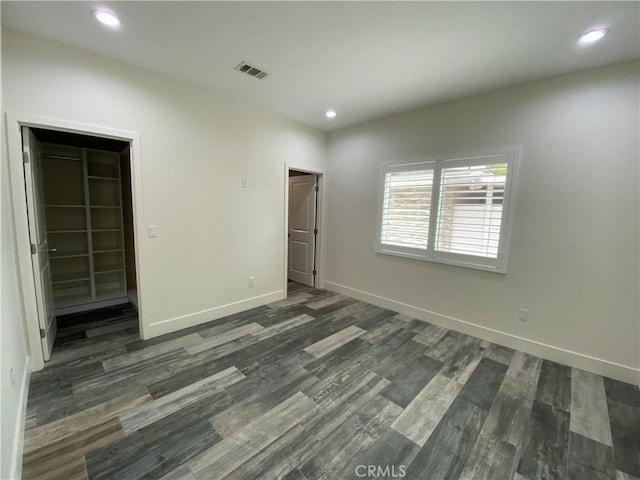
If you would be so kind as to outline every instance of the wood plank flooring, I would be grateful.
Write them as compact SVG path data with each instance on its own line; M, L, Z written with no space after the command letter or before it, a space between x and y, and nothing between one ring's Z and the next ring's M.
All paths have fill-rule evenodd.
M139 341L135 310L126 305L61 318L54 353L46 368L32 375L27 413L23 473L24 479L85 479L242 480L247 479L326 480L395 478L438 480L497 480L572 479L640 480L640 394L638 387L531 356L340 295L291 283L285 300L147 341Z

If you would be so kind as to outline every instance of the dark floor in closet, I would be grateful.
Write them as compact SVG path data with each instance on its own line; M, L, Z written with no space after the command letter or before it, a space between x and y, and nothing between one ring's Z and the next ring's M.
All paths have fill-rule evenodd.
M96 337L114 331L118 331L129 328L138 332L138 321L136 309L128 303L118 305L89 311L58 316L57 319L58 332L54 344L55 354L66 348L72 348L77 345L76 341L88 338ZM113 328L109 329L110 324Z
M472 479L595 479L628 480L640 477L640 395L638 387L547 361L330 292L292 284L285 300L147 341L139 341L136 313L129 305L59 319L59 334L51 363L31 376L23 473L25 479L223 479L318 479L395 478L441 480Z

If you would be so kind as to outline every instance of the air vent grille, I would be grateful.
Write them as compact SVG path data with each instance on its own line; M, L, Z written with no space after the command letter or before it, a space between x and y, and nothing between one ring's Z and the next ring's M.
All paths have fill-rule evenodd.
M268 73L261 69L244 61L235 67L235 70L239 71L246 74L258 79L262 79L266 77Z

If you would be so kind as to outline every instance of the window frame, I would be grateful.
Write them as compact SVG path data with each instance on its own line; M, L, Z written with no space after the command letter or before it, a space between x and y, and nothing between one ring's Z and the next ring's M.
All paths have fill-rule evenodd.
M375 249L376 253L444 264L505 274L508 266L515 201L516 180L521 157L519 148L506 149L461 156L449 156L409 163L383 163L380 168L379 183L379 193ZM502 203L502 211L497 258L438 251L435 249L438 217L440 210L440 194L443 168L498 164L507 163L507 172ZM430 202L429 223L426 249L396 246L382 243L382 228L384 208L385 183L387 173L396 173L433 169L433 182Z

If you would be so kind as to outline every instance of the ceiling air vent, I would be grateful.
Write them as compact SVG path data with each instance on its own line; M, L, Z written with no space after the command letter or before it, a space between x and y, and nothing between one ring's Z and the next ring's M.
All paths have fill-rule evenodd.
M268 73L261 69L244 61L235 67L235 69L241 72L256 78L261 79L265 78L268 74Z

